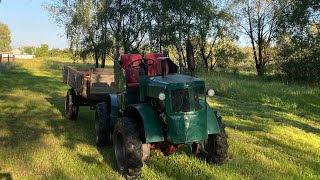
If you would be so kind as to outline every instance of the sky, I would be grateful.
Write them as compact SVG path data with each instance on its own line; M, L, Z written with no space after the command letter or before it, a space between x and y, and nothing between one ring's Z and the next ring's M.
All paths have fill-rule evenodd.
M11 38L12 42L11 46L14 48L18 48L22 46L39 46L42 44L48 44L50 49L53 48L59 48L63 49L69 46L68 44L62 28L57 25L44 7L44 2L50 2L50 0L3 0L0 4L0 21L8 26L11 32Z

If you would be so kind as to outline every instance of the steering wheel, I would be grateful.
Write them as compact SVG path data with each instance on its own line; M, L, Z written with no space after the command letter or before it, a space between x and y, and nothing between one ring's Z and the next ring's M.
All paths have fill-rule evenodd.
M143 58L141 59L135 60L130 63L129 63L128 67L139 70L141 68L146 69L148 67L152 66L154 64L154 60L149 58ZM138 62L140 63L137 65L132 65L135 63Z

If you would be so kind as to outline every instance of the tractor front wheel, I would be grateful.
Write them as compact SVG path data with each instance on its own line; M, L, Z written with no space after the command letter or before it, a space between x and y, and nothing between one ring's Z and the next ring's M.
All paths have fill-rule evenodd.
M205 148L208 153L206 156L206 158L207 162L217 164L219 165L223 163L227 156L228 143L227 142L227 135L225 131L225 126L223 122L222 124L221 117L222 116L218 116L217 118L219 125L220 129L220 133L218 134L211 134L208 136L208 140L205 143Z
M75 90L73 89L69 89L67 92L65 102L65 117L70 120L77 120L78 113L79 109L79 98L76 94Z
M114 141L113 141L118 171L124 176L128 179L132 179L136 178L141 175L141 170L143 165L142 160L143 155L142 146L142 141L139 139L140 135L138 126L133 119L128 118L124 117L118 121L114 128L114 135L113 133Z

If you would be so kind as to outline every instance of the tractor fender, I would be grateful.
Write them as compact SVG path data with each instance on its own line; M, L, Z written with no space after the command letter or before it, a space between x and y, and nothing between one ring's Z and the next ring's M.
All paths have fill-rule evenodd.
M117 95L115 94L111 94L109 95L110 99L111 111L110 117L111 115L111 120L110 125L112 125L113 126L116 122L118 118L119 115L118 111L119 113L119 108L118 104Z
M206 103L207 117L207 133L210 134L219 134L220 132L219 124L217 116L213 109L209 106L209 104L204 101L200 102L200 104L202 104Z
M161 123L160 122L158 114L157 114L149 104L136 104L128 106L125 110L125 116L137 118L139 118L143 124L144 129L145 133L146 143L157 142L165 141L164 140L164 136Z

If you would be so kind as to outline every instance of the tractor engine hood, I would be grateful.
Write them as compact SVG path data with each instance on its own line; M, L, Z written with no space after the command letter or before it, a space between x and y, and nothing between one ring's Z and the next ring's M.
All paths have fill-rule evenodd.
M155 76L151 77L145 76L146 77L140 79L141 88L140 89L140 95L141 101L143 101L145 97L151 97L158 98L159 93L166 93L167 96L169 94L167 94L170 90L179 89L183 89L196 87L200 86L204 87L205 84L203 80L197 78L192 76L180 74L176 73L178 74L168 74L164 76Z

